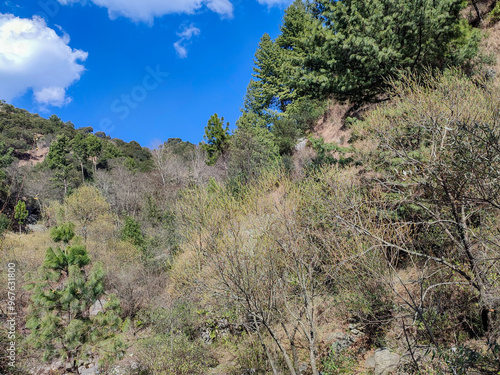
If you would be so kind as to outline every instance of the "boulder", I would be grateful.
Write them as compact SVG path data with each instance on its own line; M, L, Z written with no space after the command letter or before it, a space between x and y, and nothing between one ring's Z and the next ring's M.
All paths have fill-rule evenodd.
M295 146L295 150L298 151L305 149L307 145L308 141L308 139L304 138L300 138Z
M105 304L105 301L101 300L96 300L94 304L90 307L89 312L90 316L93 317L97 315L99 313L104 311L103 308Z
M334 341L331 345L331 349L334 354L337 354L343 351L353 344L356 340L355 336L351 334L340 332L335 332L327 337L327 341L331 342Z
M375 351L374 355L373 355L366 359L365 364L366 368L374 368L374 375L387 375L396 373L396 371L401 361L401 357L397 354L392 352L386 348L380 348Z

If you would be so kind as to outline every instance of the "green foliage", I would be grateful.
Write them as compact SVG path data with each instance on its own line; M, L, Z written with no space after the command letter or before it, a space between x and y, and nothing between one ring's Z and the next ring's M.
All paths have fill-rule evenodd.
M291 155L293 152L298 139L304 136L307 131L313 128L317 120L325 111L325 106L326 102L304 98L300 98L288 105L286 112L273 121L271 128L275 141L279 148L281 155Z
M90 263L90 258L87 253L85 246L81 245L67 246L64 250L49 248L46 253L45 261L40 271L40 278L28 286L32 292L26 326L31 332L27 338L27 343L33 348L43 350L43 359L47 361L57 358L70 362L73 372L90 354L99 355L101 361L109 362L118 357L124 352L125 346L119 334L128 326L120 317L120 303L114 295L104 296L104 272L100 264L96 264L87 272L86 268ZM91 313L91 307L97 303L104 304L103 310L97 314Z
M141 147L138 142L134 141L127 143L119 139L114 139L112 140L119 150L120 154L128 160L130 160L131 166L134 166L129 169L133 170L137 170L143 172L150 170L152 167L152 156L150 151L146 148Z
M280 161L279 148L274 142L273 136L266 127L257 126L248 121L250 117L256 118L257 115L245 112L238 122L238 128L232 137L230 148L230 156L228 164L229 176L242 182L253 180L260 175L263 170L278 165Z
M323 360L322 365L322 374L326 375L349 374L354 373L358 365L358 359L356 355L353 351L349 350L341 353L331 353Z
M50 232L52 240L55 242L61 242L61 241L67 244L72 240L75 235L74 228L75 230L75 226L73 222L66 222L57 227L53 227Z
M14 209L14 217L17 222L19 226L19 230L21 231L21 228L29 214L26 208L26 203L23 201L18 201Z
M500 18L500 3L498 2L497 2L494 8L489 14L489 16L490 20L494 23L498 22Z
M164 233L164 245L166 245L170 251L170 253L173 257L179 250L180 240L177 225L177 219L174 212L171 210L167 210L164 214L162 220L163 225L162 226Z
M207 125L205 129L205 133L204 138L206 140L206 144L203 144L202 147L207 153L208 156L207 165L214 165L220 156L226 152L228 148L230 138L229 129L229 122L224 125L224 118L219 118L217 114L214 114L209 120Z
M45 119L36 114L32 114L25 110L17 108L2 101L0 103L0 142L4 143L7 149L12 148L14 155L24 152L35 146L39 134L46 135L58 133L59 134L65 134L72 137L75 131L69 123L64 123L56 116L51 119Z
M182 139L178 138L169 138L162 146L165 151L170 152L175 155L180 156L184 161L188 161L196 147L195 145L189 142L182 141Z
M461 0L418 0L406 1L380 0L351 0L335 2L320 0L314 2L313 13L326 26L314 35L314 42L317 47L314 54L308 58L305 65L314 64L311 73L304 82L320 95L334 94L340 100L364 101L374 97L387 87L386 78L397 75L398 70L409 69L417 73L430 66L442 69L451 65L462 66L467 63L478 53L479 31L473 29L461 18L460 13L466 3Z
M286 111L289 105L300 98L310 96L310 93L304 91L295 83L302 80L304 74L302 68L305 58L310 54L311 49L307 41L315 27L320 24L307 10L305 5L301 0L297 0L286 9L281 28L281 33L274 42L268 34L264 34L260 41L258 48L255 54L253 78L248 87L244 107L246 112L253 112L271 119L276 116L276 112L282 113Z
M211 367L215 367L217 363L214 357L204 345L199 341L190 341L185 336L177 335L172 337L167 335L157 335L147 339L143 340L140 345L140 351L138 355L140 363L139 375L161 375L165 374L186 375L200 375L207 374Z
M72 161L70 153L71 149L70 139L67 136L63 135L51 144L48 154L45 160L47 166L55 172L56 181L62 184L64 188L64 193L67 194L70 187L70 180L76 172L76 168Z
M89 156L96 158L99 156L103 148L102 141L100 138L92 134L89 134L85 139Z
M0 214L0 237L8 230L11 224L10 220L5 214L1 213Z
M122 229L122 239L131 243L138 247L143 247L145 240L139 223L131 217L127 216L125 219L124 225Z
M72 144L72 148L75 159L80 163L82 176L82 181L85 182L85 178L84 165L87 161L90 155L86 139L83 135L79 133L74 137Z
M7 147L4 142L0 142L0 168L3 168L11 164L13 160L12 155L12 154L14 150L12 147L8 148Z
M346 166L350 165L353 161L353 157L344 157L345 154L353 151L352 149L338 146L333 143L325 143L323 138L317 138L309 137L308 139L312 147L316 153L316 155L311 162L310 169L317 170L324 166L329 165L337 164L341 166ZM334 156L334 152L339 154L338 158Z

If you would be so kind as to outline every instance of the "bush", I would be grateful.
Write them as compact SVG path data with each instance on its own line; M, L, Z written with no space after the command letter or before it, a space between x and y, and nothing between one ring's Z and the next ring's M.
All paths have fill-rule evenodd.
M9 228L11 224L10 220L5 214L1 213L0 214L0 236L2 236Z
M138 354L139 365L138 375L203 375L207 373L208 369L217 365L216 361L206 346L199 341L191 341L183 335L174 336L166 335L158 335L144 340L140 343L140 348Z
M490 18L491 22L496 23L499 21L500 17L500 2L497 2L494 8L490 13L489 16L489 20Z

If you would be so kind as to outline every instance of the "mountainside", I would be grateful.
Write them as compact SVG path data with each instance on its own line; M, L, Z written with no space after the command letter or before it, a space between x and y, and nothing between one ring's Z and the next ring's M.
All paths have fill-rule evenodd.
M55 116L45 119L4 103L0 106L0 259L11 268L0 270L3 279L15 278L16 335L9 324L0 325L1 342L14 340L16 364L0 361L0 372L12 374L60 374L64 373L157 375L338 374L500 374L500 93L496 62L500 57L500 2L466 3L454 0L368 0L316 1L306 5L298 0L288 7L277 39L264 34L257 49L254 72L235 132L219 114L211 115L199 146L172 137L152 150L63 122ZM7 288L0 290L0 311L4 317L13 305Z

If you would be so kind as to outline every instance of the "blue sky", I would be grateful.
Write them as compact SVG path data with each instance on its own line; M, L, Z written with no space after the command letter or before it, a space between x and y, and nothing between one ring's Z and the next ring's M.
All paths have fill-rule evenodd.
M214 113L224 116L233 129L252 73L253 57L261 36L266 32L274 37L278 34L284 9L290 0L28 0L20 2L0 0L0 97L17 106L47 117L54 113L66 121L72 121L76 127L92 126L95 131L104 131L111 136L129 141L136 140L144 146L154 146L156 142L176 137L195 143L201 142L208 118Z

